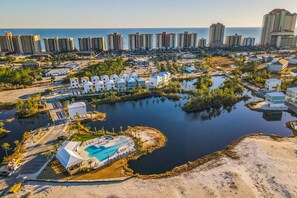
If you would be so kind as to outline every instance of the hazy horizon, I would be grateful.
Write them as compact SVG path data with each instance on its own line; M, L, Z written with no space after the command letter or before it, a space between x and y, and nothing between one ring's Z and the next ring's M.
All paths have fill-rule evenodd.
M77 0L54 0L48 1L26 0L14 0L12 4L11 0L1 2L0 13L0 29L23 29L30 28L47 29L102 28L104 29L113 28L204 28L208 27L213 23L221 22L227 27L233 28L246 27L261 27L263 16L275 8L284 8L291 12L297 12L297 0L291 0L282 1L278 0L263 0L259 1L255 0L239 0L231 2L230 0L214 0L210 1L204 0L152 0L148 1L140 0L130 0L126 1L118 0L89 0L85 1Z

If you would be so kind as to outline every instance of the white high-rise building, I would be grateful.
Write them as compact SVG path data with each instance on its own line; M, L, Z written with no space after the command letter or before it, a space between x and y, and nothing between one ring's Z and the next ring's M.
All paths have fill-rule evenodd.
M185 48L196 48L197 46L197 33L193 33L186 32L182 33L179 33L178 36L178 48L182 49Z
M172 33L169 33L164 32L156 34L156 48L159 49L172 49L176 47L176 34Z
M44 40L45 48L46 52L57 52L61 51L59 49L58 37L54 37L56 38L45 38Z
M255 44L255 38L253 37L247 37L243 39L242 46L247 47L256 45Z
M274 9L263 17L263 21L261 39L261 45L265 46L265 45L273 47L291 47L296 46L296 36L294 36L294 34L296 23L297 14L295 13L291 13L288 11L284 9Z
M137 33L135 34L130 34L128 35L128 39L129 49L132 50L149 50L153 48L152 44L153 42L152 38L152 34L143 34Z
M114 33L115 34L111 34L107 35L107 41L108 49L111 50L122 50L124 49L123 36L122 34Z
M213 24L210 26L209 33L209 44L208 42L209 47L214 48L219 48L223 46L224 37L225 31L225 26L223 24L219 23L215 24Z

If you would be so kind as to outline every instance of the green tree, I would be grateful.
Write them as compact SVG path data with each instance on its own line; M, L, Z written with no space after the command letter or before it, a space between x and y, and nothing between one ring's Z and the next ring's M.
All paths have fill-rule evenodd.
M5 142L6 143L4 143L0 146L5 150L6 156L7 158L8 156L8 151L11 149L10 144Z

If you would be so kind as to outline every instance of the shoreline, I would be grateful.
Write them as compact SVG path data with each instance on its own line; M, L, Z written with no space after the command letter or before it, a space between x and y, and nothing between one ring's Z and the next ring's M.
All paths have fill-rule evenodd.
M249 197L254 197L261 196L261 193L273 192L278 193L284 193L281 191L275 191L267 186L262 186L266 191L252 185L248 182L262 182L252 175L256 174L270 175L271 174L264 172L258 173L257 169L262 167L257 167L257 163L261 164L258 157L264 160L263 164L267 163L272 165L269 160L271 159L261 152L257 151L264 148L268 155L283 155L280 150L276 153L272 152L279 147L290 146L290 149L296 150L296 144L291 143L297 141L295 136L288 137L284 137L273 135L252 134L241 138L229 145L225 150L234 152L237 159L229 158L231 157L217 152L210 155L216 156L211 159L208 155L201 159L196 160L196 165L198 165L181 172L178 171L169 177L147 178L136 177L119 183L105 183L106 185L102 185L90 182L93 185L74 183L57 184L46 182L32 182L30 181L25 184L25 192L30 190L38 189L40 185L45 185L51 189L49 193L42 191L38 192L40 195L45 194L53 197L64 194L59 189L67 187L67 192L75 189L72 188L78 188L81 194L87 195L92 188L97 188L99 195L106 195L115 193L115 195L120 196L126 195L132 197L136 196L130 189L136 185L140 189L143 185L147 186L138 193L148 197L157 193L162 197L177 197L177 194L173 193L177 190L179 195L183 194L178 190L180 185L187 189L183 190L193 196L197 191L207 193L208 196L213 197L218 193L225 196L231 193L247 195L246 189L241 189L245 186L253 189ZM218 190L212 184L205 190L204 175L209 175L209 183L222 183L226 185L217 186ZM239 174L239 169L247 169L251 175L245 175L248 173ZM279 177L287 176L283 174L284 169L281 174L272 176L275 180ZM151 194L144 194L154 188L158 188ZM297 164L297 160L293 158L292 163ZM270 185L276 185L272 181L268 180ZM278 164L281 168L286 165ZM220 177L222 180L213 180ZM245 158L250 158L253 160L245 160ZM297 178L296 174L291 179ZM115 190L110 192L110 187ZM281 160L276 157L274 160ZM170 193L173 187L175 190ZM285 153L287 148L283 148ZM224 192L219 190L224 188ZM231 177L232 182L228 181ZM157 187L160 184L162 188ZM290 187L294 186L293 182ZM251 171L248 167L251 167Z

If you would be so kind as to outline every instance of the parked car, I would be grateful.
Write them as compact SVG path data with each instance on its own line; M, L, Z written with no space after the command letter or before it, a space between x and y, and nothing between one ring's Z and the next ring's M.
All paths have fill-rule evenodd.
M61 140L66 140L68 138L65 136L60 136L56 139Z
M8 177L11 176L11 172L9 171L1 171L0 174L0 176L4 177Z
M13 168L14 171L16 171L20 168L22 164L18 163L20 164L16 164Z

